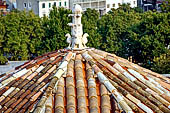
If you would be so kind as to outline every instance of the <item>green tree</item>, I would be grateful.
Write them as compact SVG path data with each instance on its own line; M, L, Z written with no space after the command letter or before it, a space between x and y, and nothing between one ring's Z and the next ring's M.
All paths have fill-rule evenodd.
M2 22L2 18L0 15L0 64L4 64L8 61L6 57L5 58L3 48L4 46L4 39L5 31L6 31L4 26Z
M135 12L136 11L131 9L129 5L124 5L124 4L117 9L113 9L107 14L100 18L102 19L99 20L98 29L99 27L99 32L101 35L103 39L102 38L102 42L103 40L101 48L106 51L111 52L113 52L120 56L124 57L128 56L126 54L128 48L126 48L127 42L128 44L129 37L125 37L125 36L130 29L133 25L139 22L140 18L140 17L139 13Z
M101 42L102 38L98 31L97 24L99 23L97 23L99 19L99 12L95 11L97 10L91 9L87 9L83 14L82 21L83 27L83 31L84 33L88 33L89 34L88 41L87 46L97 48L99 49L101 45Z
M153 62L154 57L158 57L162 54L167 52L166 48L169 44L170 40L170 27L169 23L168 14L164 13L160 13L154 12L148 11L150 12L146 12L140 16L142 18L139 23L131 27L133 28L127 33L126 37L130 37L128 38L132 40L128 43L134 46L130 50L133 55L132 55L137 62L143 62L144 64L144 66L148 66L150 67L152 62ZM135 54L136 53L138 54Z
M28 60L32 53L33 54L38 53L38 51L36 51L36 48L39 44L40 46L41 39L44 34L43 31L41 24L40 26L41 21L39 17L35 15L32 11L28 12L24 11L14 11L4 16L2 16L1 19L0 24L2 24L1 28L0 26L1 31L0 33L0 37L4 37L3 38L1 42L3 42L2 50L3 55L4 55L12 60Z
M169 66L170 62L170 50L167 50L169 51L165 54L163 54L159 57L155 57L153 61L154 61L154 64L152 68L151 69L159 73L166 74L170 74L170 64Z
M68 33L70 33L70 27L67 25L70 21L71 23L71 18L67 16L70 14L71 14L71 10L66 9L62 8L59 8L53 7L53 11L52 9L51 11L48 18L46 17L45 17L42 19L43 23L44 31L45 29L45 37L43 37L41 45L41 53L43 53L56 50L59 49L67 47L69 45L66 42L66 37L64 36Z
M163 12L170 12L170 0L167 0L163 1L163 2L161 6L162 13Z

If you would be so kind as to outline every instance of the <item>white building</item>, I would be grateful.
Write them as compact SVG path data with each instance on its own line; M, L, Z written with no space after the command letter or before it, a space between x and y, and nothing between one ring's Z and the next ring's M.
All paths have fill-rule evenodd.
M63 7L69 9L69 0L40 0L39 3L39 16L42 17L44 16L42 15L49 15L50 11L51 10L53 5L57 7Z
M16 0L17 5L17 9L20 10L25 10L23 9L28 10L33 10L35 14L39 15L41 17L45 16L44 15L48 16L50 12L50 10L51 10L53 6L60 7L69 8L69 0Z
M102 15L106 13L113 8L117 9L119 6L120 5L125 3L125 4L129 3L131 7L137 7L137 0L70 0L70 9L72 9L75 4L77 4L81 5L81 6L84 12L87 8L90 8L98 10L100 13Z

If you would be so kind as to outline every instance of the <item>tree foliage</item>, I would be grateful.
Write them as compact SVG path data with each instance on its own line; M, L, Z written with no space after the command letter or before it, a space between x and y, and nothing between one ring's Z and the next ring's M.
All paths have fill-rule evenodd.
M163 12L170 12L170 0L164 0L161 6L162 13Z
M21 12L15 11L7 15L0 18L0 24L2 24L0 27L1 30L0 37L4 39L0 43L4 46L1 46L3 55L4 55L11 60L25 60L29 58L31 56L28 54L33 54L37 53L36 49L38 45L39 45L41 41L41 37L44 35L44 31L42 28L40 18L37 16L31 11L27 13L26 11Z
M169 67L170 61L170 50L167 50L169 51L165 54L163 54L159 57L155 57L154 60L153 58L154 64L151 69L159 73L170 74L170 65Z
M167 49L165 48L169 45L170 39L170 25L169 20L168 18L169 14L163 13L152 12L148 11L150 12L145 12L145 13L141 15L141 19L138 23L133 25L126 35L127 38L132 40L129 41L131 42L127 42L131 45L128 47L128 44L126 47L130 48L130 55L132 55L137 62L142 62L146 65L148 61L151 62L153 61L154 57L157 57L164 53L166 53Z
M45 17L42 19L43 23L43 25L45 32L45 37L42 38L41 53L43 53L56 50L56 49L60 49L68 46L67 42L66 44L66 39L65 35L70 32L71 29L70 28L67 24L70 22L71 22L71 18L67 16L70 14L71 14L71 10L68 10L63 8L59 8L53 7L53 9L50 13L49 18Z
M87 46L97 48L99 49L101 45L101 42L102 38L99 32L98 33L97 23L99 19L99 15L100 16L98 12L96 10L92 9L87 9L87 11L83 13L82 21L83 27L83 29L84 33L88 33L89 34Z
M169 73L169 65L163 66L165 63L170 61L168 60L162 59L162 55L167 54L168 49L167 48L170 44L170 13L168 8L169 2L162 5L162 13L154 12L143 12L138 8L130 8L130 6L124 4L117 9L113 9L106 14L100 17L99 12L93 9L88 9L84 12L82 17L83 31L89 34L87 46L92 47L116 54L122 57L127 58L132 56L135 63L139 63L146 67L158 72L163 73ZM71 12L71 10L60 8L53 7L48 17L40 18L31 11L28 12L24 11L15 11L10 13L5 16L0 16L0 64L6 63L8 59L9 60L22 60L31 59L32 57L40 55L44 53L67 47L66 39L65 35L70 32L70 28L67 24L71 22L71 17L67 17ZM165 57L168 59L169 56Z

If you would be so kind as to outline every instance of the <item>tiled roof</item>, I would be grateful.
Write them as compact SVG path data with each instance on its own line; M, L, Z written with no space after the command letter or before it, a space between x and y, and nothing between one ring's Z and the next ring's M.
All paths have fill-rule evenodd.
M45 54L25 63L14 70L0 76L0 112L9 113L22 113L26 112L45 113L106 113L112 112L111 113L117 112L116 113L124 111L128 113L145 113L143 112L152 113L152 112L159 113L170 113L170 79L132 63L127 60L106 52L91 48L80 50L69 50L65 49Z

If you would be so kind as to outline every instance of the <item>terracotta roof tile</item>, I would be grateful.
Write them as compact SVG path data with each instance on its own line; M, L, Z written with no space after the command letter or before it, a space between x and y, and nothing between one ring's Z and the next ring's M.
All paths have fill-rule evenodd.
M131 63L126 60L109 53L94 49L80 50L72 51L64 49L64 50L57 51L44 55L26 63L24 65L17 67L14 71L4 75L1 80L0 97L0 112L13 113L17 112L19 113L23 113L27 111L43 111L50 113L87 113L106 113L113 112L117 113L122 111L126 111L130 108L133 112L138 113L150 112L169 113L170 111L170 96L169 79L162 76L156 73L150 71L135 64Z

